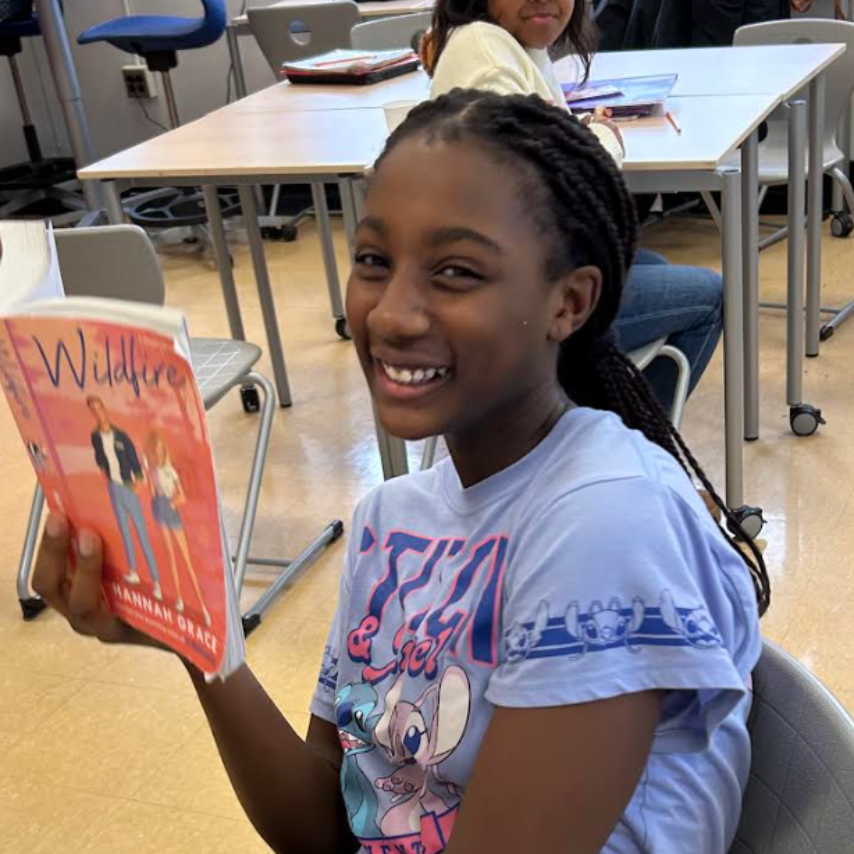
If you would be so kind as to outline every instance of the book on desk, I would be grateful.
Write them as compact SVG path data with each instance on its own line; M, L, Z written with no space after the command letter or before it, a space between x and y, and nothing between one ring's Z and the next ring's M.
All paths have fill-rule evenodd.
M366 51L338 49L303 60L285 63L282 67L282 75L293 84L335 85L365 85L393 78L417 70L421 59L409 48L404 49L377 51Z
M564 84L563 88L567 102L574 112L584 113L591 112L600 106L608 109L615 120L628 120L665 114L665 104L678 79L678 74L661 75L592 80L581 86L573 84Z

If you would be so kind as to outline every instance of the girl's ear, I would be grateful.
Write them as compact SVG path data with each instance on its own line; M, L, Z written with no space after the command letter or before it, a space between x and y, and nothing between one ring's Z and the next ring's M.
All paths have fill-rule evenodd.
M561 343L586 323L598 305L602 289L602 274L597 266L584 266L576 269L556 282L554 286L554 313L549 330L549 340Z

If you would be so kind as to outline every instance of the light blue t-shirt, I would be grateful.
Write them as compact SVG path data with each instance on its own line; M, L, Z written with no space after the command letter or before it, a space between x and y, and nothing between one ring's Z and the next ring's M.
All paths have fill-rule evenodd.
M429 471L386 482L360 503L354 515L339 602L311 711L338 727L344 753L341 780L350 823L366 854L439 854L447 843L494 707L541 707L581 703L652 689L667 691L649 762L629 805L603 850L608 854L725 853L735 833L751 757L747 728L750 675L761 653L757 609L749 571L722 536L687 476L670 456L609 413L579 407L566 413L547 437L522 461L466 490L449 459Z

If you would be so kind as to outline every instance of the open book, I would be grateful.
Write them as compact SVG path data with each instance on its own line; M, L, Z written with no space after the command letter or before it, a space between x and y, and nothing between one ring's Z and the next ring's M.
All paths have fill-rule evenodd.
M41 222L0 222L0 381L49 507L66 515L74 531L84 527L99 532L104 544L104 598L119 618L175 650L209 676L231 674L245 659L243 634L224 535L204 408L191 366L189 340L183 315L168 308L121 301L64 296L54 237Z
M408 73L417 69L420 62L418 55L410 49L403 49L372 51L341 49L335 50L303 60L287 63L282 66L282 72L291 83L337 84L357 85L373 83Z

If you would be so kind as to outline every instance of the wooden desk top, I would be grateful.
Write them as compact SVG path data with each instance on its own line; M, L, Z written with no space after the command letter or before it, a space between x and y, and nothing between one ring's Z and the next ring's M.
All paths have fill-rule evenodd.
M284 176L355 174L372 164L381 151L387 135L384 111L378 108L346 109L300 112L239 112L234 105L92 165L79 172L82 179L134 178L141 179L194 179L216 183L215 179L256 177L267 180ZM772 112L779 100L773 95L673 98L667 105L684 132L679 135L664 118L652 118L623 125L627 148L625 171L673 171L712 170Z
M689 96L777 94L781 103L791 97L845 51L845 45L794 45L637 51L601 53L594 60L591 76L594 80L630 76L675 73L679 76L672 93L672 97ZM578 70L573 58L568 57L558 63L556 69L559 81L577 80Z
M370 2L362 2L358 4L360 13L363 18L388 17L429 11L433 10L434 0L370 0ZM285 6L295 3L321 4L329 0L280 0L271 6ZM231 25L240 28L248 26L248 19L246 15L234 17L231 21Z

